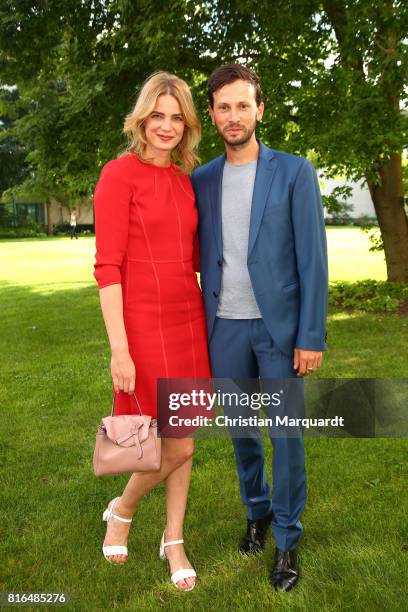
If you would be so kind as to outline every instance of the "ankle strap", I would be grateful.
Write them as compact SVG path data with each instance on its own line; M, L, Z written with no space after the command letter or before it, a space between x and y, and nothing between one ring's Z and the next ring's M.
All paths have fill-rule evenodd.
M108 507L104 513L103 517L105 521L107 521L112 517L122 522L127 523L131 523L133 519L127 519L113 513L113 510L116 503L119 498L120 497L116 497L113 501L113 502L110 509Z
M132 519L128 519L121 517L118 515L111 513L110 512L110 517L112 517L122 522L127 523L131 523L132 521Z
M182 539L178 540L177 540L165 542L164 541L163 546L164 548L171 545L180 544L184 543L184 540Z

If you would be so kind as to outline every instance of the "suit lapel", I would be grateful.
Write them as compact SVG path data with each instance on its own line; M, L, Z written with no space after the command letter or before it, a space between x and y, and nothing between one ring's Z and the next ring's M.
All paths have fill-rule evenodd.
M220 259L222 260L223 253L222 238L222 213L221 209L222 193L222 180L225 161L225 154L217 159L211 187L211 204L213 228L217 247Z
M254 187L251 210L248 249L248 257L249 257L258 235L264 211L268 196L275 174L277 166L276 158L272 150L268 148L260 142L260 148Z

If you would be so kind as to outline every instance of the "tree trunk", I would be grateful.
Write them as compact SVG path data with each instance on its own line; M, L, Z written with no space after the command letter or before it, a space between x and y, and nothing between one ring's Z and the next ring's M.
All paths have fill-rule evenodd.
M52 235L53 233L53 229L51 219L51 203L48 199L46 203L47 217L47 233L48 235Z
M380 180L378 184L367 180L379 225L383 242L387 269L387 280L395 282L408 282L408 221L404 206L401 154L392 154L388 163L377 170Z
M387 164L375 169L375 173L378 178L378 182L373 181L371 176L366 178L374 206L381 233L386 260L388 281L403 281L408 282L408 221L404 206L401 155L397 153L392 153ZM398 27L393 19L393 0L387 0L381 5L380 14L381 18L376 27L376 43L380 49L385 42L383 52L381 77L376 87L384 96L385 100L384 113L394 115L397 122L400 115L400 83L392 78L392 70L399 57L397 54L399 39ZM347 13L347 3L335 0L323 0L323 7L333 27L342 57L342 65L353 70L360 78L362 82L366 81L363 58L360 54L352 55L346 45L348 23L351 16Z

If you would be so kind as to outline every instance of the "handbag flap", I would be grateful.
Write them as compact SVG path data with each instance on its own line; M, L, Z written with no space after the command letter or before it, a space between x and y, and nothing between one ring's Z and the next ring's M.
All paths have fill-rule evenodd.
M135 445L138 446L148 438L150 424L152 419L151 416L145 415L122 415L118 416L109 416L102 419L103 424L106 430L107 437L113 442L121 446L127 447Z

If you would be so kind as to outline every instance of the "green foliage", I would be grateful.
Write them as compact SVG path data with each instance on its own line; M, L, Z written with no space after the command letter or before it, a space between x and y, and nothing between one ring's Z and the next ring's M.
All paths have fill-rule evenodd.
M194 56L187 56L186 39L186 2L154 3L145 0L135 3L122 0L79 3L73 0L63 0L57 4L51 3L26 2L23 11L17 2L10 1L7 12L0 9L0 24L5 25L0 34L0 46L8 51L0 65L0 76L6 83L19 85L20 102L27 110L8 131L11 136L26 147L27 160L33 171L15 193L34 190L46 199L52 197L63 201L78 202L90 197L102 164L117 154L125 144L121 134L124 118L131 108L140 84L152 72L160 68L177 71L183 77L182 65L194 67ZM9 105L9 115L16 112L15 106ZM31 61L21 62L30 55Z
M102 165L123 148L122 125L144 79L159 68L175 72L191 85L204 130L200 150L203 163L221 152L224 145L209 122L205 85L211 70L225 62L242 62L258 71L262 78L266 109L258 135L270 146L297 154L313 156L314 161L329 177L339 173L351 179L366 179L372 192L381 182L381 171L388 167L392 155L399 155L408 141L408 114L400 110L405 103L408 68L408 2L341 1L293 0L208 0L198 3L188 0L157 1L147 0L52 1L46 2L7 0L0 8L0 83L17 88L18 96L10 96L0 111L8 123L2 134L7 156L22 155L23 175L11 175L15 194L34 190L43 197L71 203L89 200ZM399 276L405 275L404 253L390 253L390 244L403 244L404 237L392 242L397 230L389 221L382 223L381 232L391 234L385 241L387 264L402 260ZM338 219L347 214L347 194L339 188L324 200L328 211ZM396 198L378 203L388 211ZM396 184L395 176L387 184Z
M5 205L6 204L0 202L0 227L8 227L12 225L15 218L9 207Z
M380 232L379 234L378 226L372 223L369 223L361 227L361 230L365 233L367 233L370 241L371 245L369 249L370 252L376 252L383 251L384 249L383 241Z
M322 195L323 206L332 217L338 219L345 217L353 210L353 206L346 201L352 196L352 186L342 185L334 188L330 195Z
M25 159L27 152L24 146L13 134L13 128L16 122L22 115L24 111L21 105L17 88L12 89L0 86L0 199L3 192L8 189L23 182L27 176L29 168Z
M403 300L408 300L408 285L405 283L393 283L382 281L368 280L353 282L338 281L330 284L329 291L329 306L335 308L371 312L395 312Z
M0 227L0 238L20 238L43 237L47 237L46 228L42 228L36 229L21 227L10 228L6 228Z
M12 238L35 237L41 237L46 236L46 228L31 218L19 219L9 213L8 214L0 216L0 238ZM0 206L0 210L5 208L4 206Z
M223 147L207 120L206 79L213 68L224 62L241 60L261 73L266 103L266 111L260 133L266 142L277 148L305 154L313 150L318 164L328 170L359 178L375 173L375 166L386 161L391 151L401 150L406 138L408 118L396 108L394 100L403 95L407 66L406 38L402 35L408 23L408 9L405 3L395 3L390 14L386 4L317 2L257 1L213 0L197 4L189 0L166 2L115 0L79 3L74 0L62 0L58 3L17 2L9 0L7 9L0 10L0 46L8 51L0 64L2 81L14 86L17 82L25 113L13 134L31 151L29 159L39 176L39 182L49 190L55 186L71 195L83 196L90 193L101 164L116 154L122 145L121 127L144 78L156 69L173 70L191 83L205 129L201 152L204 162Z
M346 211L341 210L338 214L334 214L329 217L325 217L325 226L353 226L360 227L364 232L368 228L378 233L378 225L375 218L365 215L361 215L357 217L352 217L348 215L348 209L346 204ZM375 249L371 249L372 252ZM376 250L382 250L381 248Z

